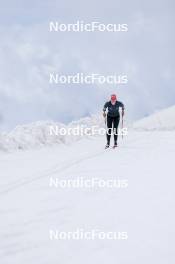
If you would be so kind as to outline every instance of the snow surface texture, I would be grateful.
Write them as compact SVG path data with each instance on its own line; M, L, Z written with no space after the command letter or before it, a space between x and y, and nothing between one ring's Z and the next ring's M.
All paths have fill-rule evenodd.
M159 131L137 131L130 129L128 135L123 140L119 136L119 146L116 150L110 149L104 151L105 137L62 137L54 136L48 137L48 126L56 124L51 122L42 122L18 127L8 135L1 135L1 150L7 150L0 152L0 169L1 173L0 190L0 205L1 209L0 226L0 263L5 264L59 264L87 264L91 263L100 264L141 264L168 264L175 264L174 246L175 198L174 187L175 181L174 176L175 132L173 129L174 107L161 112L163 117ZM80 228L86 231L96 230L104 232L128 232L128 240L53 240L49 239L49 230L57 230L61 232L75 231ZM51 178L65 181L80 179L89 180L96 178L103 180L127 180L129 185L126 189L114 188L57 188L48 186ZM69 128L79 125L91 126L95 125L104 126L104 119L95 116L68 124ZM140 120L140 127L146 129L149 119L150 125L157 120L154 115L148 119ZM28 151L13 151L18 149L28 149ZM168 131L160 131L166 127Z
M105 139L101 136L90 140L86 138L68 145L63 144L32 150L9 153L0 152L0 161L1 180L0 187L0 206L1 210L0 225L0 263L5 264L70 264L88 264L92 263L97 264L141 264L156 264L175 264L174 250L175 194L174 190L175 180L174 175L175 131L137 132L132 131L126 138L119 140L119 148L115 150L111 149L104 150ZM74 231L81 228L87 231L94 229L102 231L128 231L128 240L117 241L113 240L49 240L49 229L64 231ZM128 188L124 189L108 188L55 188L49 186L50 177L62 180L75 179L82 177L88 180L94 178L105 180L113 179L128 180Z

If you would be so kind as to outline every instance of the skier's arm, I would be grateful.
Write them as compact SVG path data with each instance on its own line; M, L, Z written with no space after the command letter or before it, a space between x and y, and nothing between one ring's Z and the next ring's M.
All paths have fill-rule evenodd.
M106 110L108 106L108 102L106 102L103 108L103 117L106 117Z

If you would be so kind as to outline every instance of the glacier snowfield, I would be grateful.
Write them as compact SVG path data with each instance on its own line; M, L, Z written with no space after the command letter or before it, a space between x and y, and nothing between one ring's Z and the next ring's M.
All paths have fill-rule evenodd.
M168 263L174 263L174 242L175 200L174 187L175 183L174 172L175 140L175 131L135 131L131 130L126 138L119 140L119 148L104 150L105 137L96 137L92 139L85 138L70 144L61 144L22 151L22 150L9 152L5 151L0 151L0 169L1 173L0 194L0 259L2 264L26 264L30 263L45 264L61 264L104 263L137 264L157 263L161 264ZM89 230L94 229L104 231L125 231L128 235L128 240L50 240L49 230L72 231L78 228ZM110 179L128 180L128 188L57 188L49 186L50 177L64 180L80 178L87 179L98 178L106 181Z

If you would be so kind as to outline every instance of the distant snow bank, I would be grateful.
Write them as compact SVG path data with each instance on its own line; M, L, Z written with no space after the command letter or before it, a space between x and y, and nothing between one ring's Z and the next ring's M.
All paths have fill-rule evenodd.
M93 115L93 116L80 119L80 120L72 122L67 125L50 121L45 121L32 123L26 125L18 126L13 130L9 133L0 133L0 151L5 151L10 152L16 150L24 150L43 147L44 146L50 146L58 144L69 144L73 142L77 141L83 138L91 138L95 136L89 136L85 134L79 135L60 135L50 134L50 127L64 128L67 130L70 128L75 128L81 126L90 128L94 126L101 128L105 128L104 120L101 115ZM131 129L142 131L165 130L175 130L175 106L168 108L136 122L131 126L125 122L125 126Z
M132 127L136 130L148 130L146 131L155 130L175 130L175 106L171 106L173 107L170 107L155 113L134 123Z
M0 151L8 151L6 152L17 150L23 150L42 147L43 146L51 146L57 144L68 144L72 142L77 141L85 137L93 137L84 134L82 135L56 135L50 132L50 127L56 128L60 129L61 128L69 129L67 128L74 128L80 126L91 128L92 126L105 127L104 122L104 118L99 115L93 115L93 116L80 119L80 120L72 122L67 125L50 121L45 121L32 123L26 125L18 126L13 130L9 133L0 133Z

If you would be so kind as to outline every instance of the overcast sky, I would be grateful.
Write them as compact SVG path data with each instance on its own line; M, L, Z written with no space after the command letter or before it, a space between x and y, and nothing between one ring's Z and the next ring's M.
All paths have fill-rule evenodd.
M40 120L52 120L66 122L101 111L104 103L112 93L116 93L121 101L125 103L128 119L137 119L175 103L175 58L174 54L175 40L174 28L175 20L175 2L168 0L117 1L71 1L37 0L9 1L1 1L0 16L0 32L1 36L0 47L0 129L10 129L17 125ZM128 85L49 85L48 78L50 70L64 74L80 72L87 74L94 72L106 75L116 73L128 74ZM49 21L57 21L61 23L75 23L78 19L87 22L98 21L106 24L111 23L128 23L129 32L112 33L108 32L102 33L97 32L89 33L49 33Z

